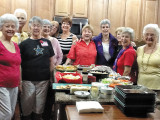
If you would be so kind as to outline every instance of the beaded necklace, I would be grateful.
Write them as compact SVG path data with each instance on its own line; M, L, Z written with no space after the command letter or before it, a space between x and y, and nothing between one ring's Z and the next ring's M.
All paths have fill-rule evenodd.
M141 62L143 71L146 71L148 69L148 65L149 61L154 49L153 48L148 58L147 63L145 68L144 66L144 62L143 62L145 47L143 52L142 59L142 64Z

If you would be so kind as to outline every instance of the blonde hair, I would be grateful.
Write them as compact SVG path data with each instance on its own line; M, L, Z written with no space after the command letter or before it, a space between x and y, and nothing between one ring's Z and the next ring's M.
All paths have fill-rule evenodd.
M90 31L91 29L92 34L93 32L93 27L90 25L85 25L82 29L82 33L87 27Z
M122 32L125 27L118 27L115 32L116 36L117 36L118 31L119 32Z
M52 25L56 24L58 27L56 32L53 36L52 34L52 37L57 37L59 33L59 29L60 31L59 27L59 23L56 21L51 21L51 22Z

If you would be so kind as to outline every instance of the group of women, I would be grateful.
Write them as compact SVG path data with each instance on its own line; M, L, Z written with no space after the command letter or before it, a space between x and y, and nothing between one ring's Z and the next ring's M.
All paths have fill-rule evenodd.
M16 104L17 103L18 87L21 93L21 104L23 116L23 120L31 120L31 118L35 120L42 120L42 114L44 110L49 83L53 81L53 70L55 66L61 63L63 55L61 50L60 45L57 39L50 36L54 36L58 30L58 27L55 21L55 26L49 21L44 19L44 20L36 16L32 17L29 21L30 37L27 37L25 32L21 31L26 22L27 16L26 12L21 9L17 9L14 14L5 14L0 17L0 28L1 32L0 41L0 89L0 119L5 120L11 120L13 116ZM22 38L26 37L26 39Z
M14 14L5 14L0 17L0 29L2 34L0 37L0 98L0 115L3 120L10 120L13 116L17 99L18 87L21 92L21 102L23 117L24 120L41 120L44 109L48 87L50 82L53 82L53 70L55 66L60 64L87 65L95 64L98 65L106 65L112 67L114 71L124 76L131 76L131 80L136 84L145 86L156 91L159 99L160 95L160 62L160 47L158 43L159 35L159 29L157 24L149 24L144 27L143 34L143 39L146 44L138 48L137 51L134 43L134 30L128 27L121 27L116 30L116 38L110 32L110 21L107 19L101 20L100 25L101 33L97 36L93 37L93 28L89 25L85 25L82 30L82 38L78 39L70 30L72 26L72 20L68 17L63 17L61 25L62 33L59 35L59 24L55 21L50 22L49 20L45 19L43 20L36 16L32 17L29 21L30 37L22 30L26 22L27 16L26 12L21 9L17 9ZM137 71L135 70L136 60L138 64L138 81L132 76L137 76Z

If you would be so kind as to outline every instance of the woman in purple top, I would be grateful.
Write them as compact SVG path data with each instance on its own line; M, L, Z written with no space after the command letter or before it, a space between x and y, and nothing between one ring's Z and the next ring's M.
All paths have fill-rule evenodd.
M96 35L93 39L96 45L97 53L97 60L96 64L101 65L106 65L112 67L116 57L116 53L118 45L118 41L117 40L110 32L110 21L107 19L105 19L101 21L100 24L101 32L97 37Z

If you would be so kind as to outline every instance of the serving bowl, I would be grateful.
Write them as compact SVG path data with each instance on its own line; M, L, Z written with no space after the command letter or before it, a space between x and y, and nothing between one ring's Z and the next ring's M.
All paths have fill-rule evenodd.
M113 94L114 89L113 88L104 86L105 87L101 87L100 91L102 92L100 93L103 93L107 95L109 95Z
M86 98L91 94L89 92L85 91L76 91L73 93L77 96L76 97L82 98Z

